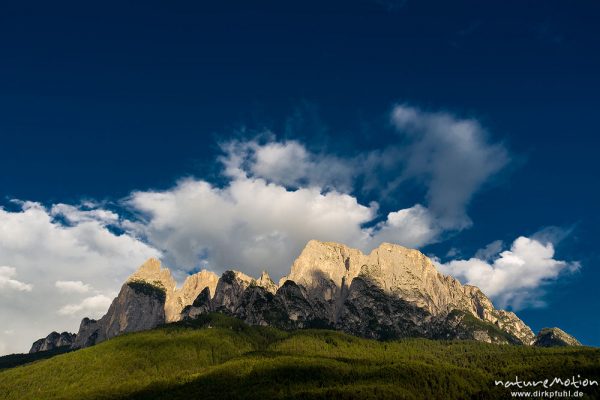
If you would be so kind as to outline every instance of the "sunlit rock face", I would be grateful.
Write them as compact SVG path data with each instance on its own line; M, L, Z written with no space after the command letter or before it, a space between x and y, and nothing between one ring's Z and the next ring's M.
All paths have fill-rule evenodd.
M378 339L417 337L441 339L467 339L495 343L506 343L532 345L577 344L576 340L562 331L542 332L536 338L530 328L513 313L495 309L491 301L476 287L462 284L457 280L438 272L431 260L419 251L385 242L368 254L341 244L313 240L309 242L293 264L290 273L276 285L265 271L257 280L239 271L227 271L220 277L209 271L202 271L187 278L179 289L169 270L161 267L159 260L150 259L130 276L104 316L97 321L85 318L73 343L74 348L89 346L123 333L149 329L165 323L186 319L193 319L210 312L220 312L237 317L250 324L272 326L284 329L325 328L341 330L355 335Z
M106 315L97 321L85 318L81 324L77 339L73 343L74 348L90 346L123 333L140 331L150 329L162 324L179 320L185 307L192 304L204 288L215 290L218 279L216 274L205 270L190 276L186 279L182 287L178 289L169 269L161 267L160 261L152 258L147 261L135 272L129 277L112 303Z
M244 292L254 280L250 277L238 271L226 271L221 277L218 282L215 290L215 294L212 302L214 310L219 311L234 313L238 307L242 296Z
M227 271L219 280L210 310L228 313L252 324L269 325L287 329L311 327L324 327L341 330L357 335L379 339L401 337L457 338L479 340L488 342L530 344L534 336L530 329L512 313L495 309L489 299L476 287L462 285L456 279L440 274L429 259L418 251L391 244L384 243L368 255L338 243L310 241L293 264L289 275L281 279L278 289L264 274L255 280L237 271ZM201 310L192 308L191 313L198 316Z
M406 248L395 244L384 243L367 255L341 244L310 241L292 267L290 275L284 278L292 280L305 287L311 301L323 305L326 310L326 317L335 328L364 336L380 338L414 336L451 338L457 336L470 339L503 342L508 341L504 335L491 335L486 331L498 329L509 334L519 343L531 344L534 336L532 331L513 313L495 309L489 299L476 287L461 284L458 280L438 272L430 259L417 250ZM471 316L480 322L490 324L476 328L472 326L459 334L458 326L464 320L464 315ZM456 336L446 328L455 326ZM450 316L453 310L461 312L462 317L457 317L457 312ZM472 335L465 334L472 331Z
M180 289L175 289L166 304L165 309L167 322L171 322L179 320L181 317L182 310L187 306L191 305L204 289L208 288L211 294L215 292L219 277L214 272L203 270L195 274L188 276Z
M107 313L97 321L84 319L72 348L84 347L98 343L123 333L140 331L154 328L159 325L165 323L165 304L166 294L164 288L140 280L126 282L122 287L118 295L113 301Z
M256 280L256 285L261 287L265 289L267 291L273 294L277 293L278 286L271 278L267 272L263 271L261 275L257 281Z
M181 315L182 319L194 319L203 314L211 312L212 308L211 293L209 287L205 287L202 291L193 302L192 304L185 307L182 311Z
M134 273L128 278L128 282L137 281L143 281L165 290L165 318L166 322L173 322L181 319L181 313L184 307L191 304L205 287L208 287L214 294L218 280L218 276L211 271L203 270L186 278L181 288L177 288L176 282L167 268L161 268L161 264L159 260L155 259L149 259Z

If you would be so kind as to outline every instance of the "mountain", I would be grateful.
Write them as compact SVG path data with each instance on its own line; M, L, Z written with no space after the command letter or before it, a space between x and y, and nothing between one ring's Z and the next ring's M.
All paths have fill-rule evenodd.
M88 347L123 333L140 331L150 329L164 323L178 321L181 317L182 309L187 305L191 304L204 288L215 288L218 278L213 272L202 271L187 278L180 290L176 286L176 282L168 269L162 268L159 260L151 258L147 261L133 274L129 277L112 303L107 313L98 321L86 318L82 320L78 335L72 346L74 348Z
M292 265L290 273L276 284L265 271L257 280L238 271L226 271L219 279L213 272L203 271L188 277L179 290L168 268L162 268L158 260L150 259L128 278L106 314L99 321L83 319L72 348L87 347L123 333L146 330L165 323L197 318L210 312L217 312L235 317L253 325L270 326L283 329L321 328L334 329L366 338L383 339L418 337L433 339L468 339L491 343L538 345L551 342L537 339L531 329L512 312L495 309L491 301L476 287L462 284L454 278L439 273L430 259L419 251L388 243L384 243L367 255L341 244L311 240Z
M71 347L75 340L76 335L68 332L63 332L59 334L58 332L51 332L46 338L42 338L37 340L33 343L29 353L33 353L47 351L65 347Z
M558 328L543 328L536 337L534 341L534 345L540 347L572 346L580 346L581 344L577 339Z

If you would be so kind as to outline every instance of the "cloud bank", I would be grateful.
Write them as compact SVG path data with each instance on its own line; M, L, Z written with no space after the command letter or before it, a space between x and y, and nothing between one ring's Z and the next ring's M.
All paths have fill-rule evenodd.
M55 330L77 330L80 321L84 316L99 317L104 313L123 280L148 257L161 255L158 251L128 234L116 235L108 229L107 222L115 219L104 210L85 210L75 206L57 205L49 209L37 203L22 202L18 211L9 211L0 207L0 263L7 265L0 268L0 317L4 329L0 334L0 350L4 352L26 352L33 341Z
M544 286L555 280L562 274L577 271L581 265L577 262L569 262L555 259L554 243L541 241L535 238L530 238L522 236L515 239L509 250L501 251L501 241L496 241L477 252L475 256L467 260L455 260L445 263L436 262L439 270L443 273L451 275L466 283L479 287L483 292L494 300L496 306L503 308L509 307L516 311L529 306L537 307L545 305L541 298Z

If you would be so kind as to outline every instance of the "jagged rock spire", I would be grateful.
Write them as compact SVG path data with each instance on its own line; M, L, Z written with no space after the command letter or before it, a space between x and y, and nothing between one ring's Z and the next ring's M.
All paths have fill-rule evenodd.
M260 278L256 281L256 284L261 287L262 287L272 294L275 294L278 288L278 284L277 286L266 271L262 271Z

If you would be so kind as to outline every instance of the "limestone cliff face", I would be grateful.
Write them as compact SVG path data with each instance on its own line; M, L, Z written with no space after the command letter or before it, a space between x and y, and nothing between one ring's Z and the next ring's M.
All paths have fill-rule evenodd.
M58 332L51 332L46 338L42 338L38 340L33 343L29 353L52 350L61 347L67 346L71 346L77 335L67 332L63 332L59 334Z
M435 268L430 259L418 251L391 244L384 243L368 255L341 244L321 242L313 240L309 242L293 265L290 274L285 278L293 281L307 288L310 297L324 300L334 310L341 305L340 298L349 287L354 278L361 277L381 289L386 295L397 297L409 302L433 315L437 315L447 311L449 306L465 308L469 307L470 301L464 293L459 282L452 278L441 275Z
M167 322L171 322L178 321L181 317L182 310L187 306L191 305L204 288L208 287L212 294L215 291L218 280L218 276L212 272L205 270L203 270L198 273L188 276L180 289L175 288L168 298L165 306L166 318Z
M234 313L238 306L243 293L254 281L252 278L238 271L226 271L219 280L215 289L215 294L212 302L214 311L225 311L230 313Z
M489 299L476 287L461 284L458 280L438 272L430 259L418 251L397 245L384 243L367 255L341 244L310 241L292 267L290 275L284 278L292 280L305 287L311 300L324 305L327 310L327 317L331 324L341 329L367 336L436 336L436 327L454 310L465 312L517 338L522 344L531 344L535 334L513 313L495 309ZM379 326L375 331L368 326Z
M242 319L251 324L276 326L287 329L311 327L325 327L342 330L357 335L374 338L414 337L470 339L498 343L532 344L534 333L513 313L495 309L491 302L478 288L462 284L454 278L440 274L429 258L418 251L385 243L367 255L341 244L310 241L293 265L290 274L282 279L278 288L264 272L257 281L237 271L228 271L219 279L214 296L210 302L205 295L186 311L185 318L211 311L224 312Z
M166 297L165 300L165 318L166 322L173 322L179 320L184 307L191 304L204 288L208 287L214 294L218 280L218 276L212 272L203 270L198 273L188 276L181 288L177 288L176 282L167 268L161 268L161 264L159 260L152 258L147 261L133 274L129 277L128 281L142 281L160 287L164 288Z
M210 288L206 286L193 302L192 304L185 307L182 311L181 315L182 319L186 319L190 318L193 319L203 314L211 312L213 308L212 305Z
M73 343L73 348L87 347L126 332L132 332L150 329L167 322L179 321L183 309L192 303L204 288L210 288L214 291L218 278L213 272L202 271L187 278L180 290L176 286L176 282L167 268L162 268L159 260L151 258L147 261L135 272L129 277L112 303L106 315L97 321L86 318L82 321L77 339Z
M100 329L97 320L91 319L86 317L81 321L79 330L76 338L73 343L71 347L74 349L92 346L97 343L97 340Z
M73 348L84 347L101 342L126 332L133 332L151 329L165 322L165 304L166 294L163 287L140 280L132 280L123 285L118 295L113 301L108 311L100 320L96 321L87 319L82 322L77 339L73 344Z
M535 336L530 328L512 312L495 309L490 300L483 294L479 288L466 284L463 288L466 294L471 298L472 304L472 310L475 311L475 315L482 320L493 324L502 330L518 338L524 344L531 345Z
M177 310L176 304L177 302L175 293L176 289L176 282L172 276L170 270L166 268L161 268L161 264L159 260L152 257L143 264L128 278L126 283L137 283L150 285L159 289L164 293L164 307L165 320L168 321L172 320L174 314L180 313L181 309Z

